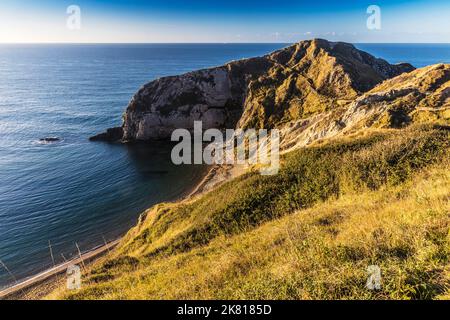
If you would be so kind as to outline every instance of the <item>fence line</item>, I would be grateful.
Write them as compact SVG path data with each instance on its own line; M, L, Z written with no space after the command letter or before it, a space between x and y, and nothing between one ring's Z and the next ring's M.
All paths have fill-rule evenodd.
M74 242L78 253L75 257L67 259L63 253L60 254L64 262L59 264L56 263L52 244L49 239L47 250L49 250L53 265L52 267L44 267L42 271L38 271L33 275L19 280L0 258L0 264L14 282L2 287L0 285L0 300L5 292L13 291L13 292L21 290L23 294L23 285L29 282L32 283L33 279L41 277L49 277L53 275L57 275L64 270L60 268L71 266L69 265L81 263L85 273L87 269L85 264L85 260L90 259L104 252L111 253L110 249L118 244L121 238L108 242L103 234L101 235L104 244L97 245L90 249L83 252L80 248L78 242ZM17 290L13 290L15 286L19 288Z
M52 248L50 240L48 240L50 253L53 264L53 267L55 267L55 260L53 254Z
M0 258L0 263L11 277L14 281L16 283L18 282L16 277L13 274L2 260Z

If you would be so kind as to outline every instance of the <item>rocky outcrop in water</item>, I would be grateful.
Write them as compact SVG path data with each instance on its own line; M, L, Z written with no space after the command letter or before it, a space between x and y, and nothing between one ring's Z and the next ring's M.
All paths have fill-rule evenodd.
M41 142L46 143L50 143L59 142L61 139L57 137L45 137L47 138L42 138L38 140Z
M410 64L392 65L357 49L353 45L345 43L335 43L318 39L309 41L304 41L262 57L234 61L219 67L191 72L183 75L162 78L151 82L142 87L131 100L125 114L121 140L126 141L160 139L168 139L175 128L192 129L194 121L203 121L203 129L214 128L232 128L237 126L243 128L272 128L288 122L311 117L349 104L362 94L370 90L383 81L414 69ZM118 138L120 134L119 128L96 137L109 140Z
M115 127L117 128L112 128L108 129L105 133L102 133L92 137L90 137L90 141L97 141L116 142L122 140L123 136L123 128L121 127Z

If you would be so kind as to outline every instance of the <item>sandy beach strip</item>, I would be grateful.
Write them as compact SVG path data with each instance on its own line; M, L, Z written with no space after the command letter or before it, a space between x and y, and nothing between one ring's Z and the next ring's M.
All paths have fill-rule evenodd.
M119 244L121 238L105 245L101 246L83 254L79 257L63 263L17 283L0 291L0 300L5 299L19 299L23 298L28 290L35 286L38 286L66 272L69 267L75 265L82 265L86 263L91 262L97 258L107 253Z

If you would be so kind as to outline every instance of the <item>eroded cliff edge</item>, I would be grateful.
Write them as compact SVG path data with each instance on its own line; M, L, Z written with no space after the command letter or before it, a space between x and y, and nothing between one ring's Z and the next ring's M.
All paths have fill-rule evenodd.
M105 133L92 138L100 140L142 141L156 139L169 139L174 128L192 129L194 121L203 121L203 129L214 128L265 128L282 127L291 122L310 118L337 109L348 106L363 94L384 81L404 73L414 71L414 67L408 64L392 65L385 61L357 49L351 44L316 39L309 41L303 41L265 56L230 62L224 66L196 71L181 75L161 78L144 85L132 98L125 113L122 127L110 129Z

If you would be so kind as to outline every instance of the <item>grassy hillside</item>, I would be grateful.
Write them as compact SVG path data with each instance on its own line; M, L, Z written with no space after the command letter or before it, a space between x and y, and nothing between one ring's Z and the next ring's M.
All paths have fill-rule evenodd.
M418 126L399 130L370 131L366 134L326 143L292 152L284 157L280 174L273 176L260 176L257 172L246 174L193 201L174 204L161 204L147 211L136 228L130 231L120 246L107 260L95 265L84 280L83 290L73 292L58 290L49 298L84 299L219 299L320 299L385 298L408 299L450 297L450 172L450 128L443 126ZM383 286L381 291L370 291L365 288L367 267L374 264L381 266Z

